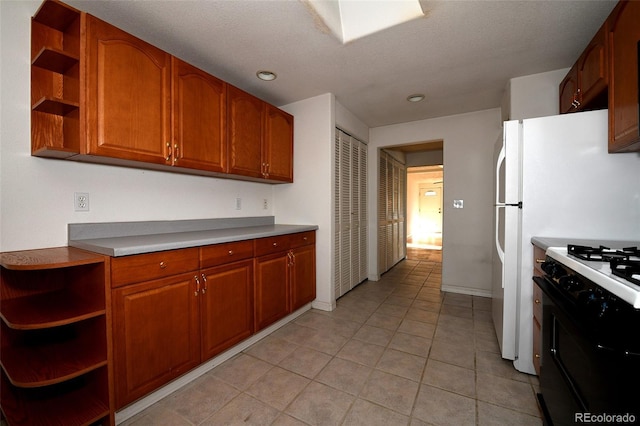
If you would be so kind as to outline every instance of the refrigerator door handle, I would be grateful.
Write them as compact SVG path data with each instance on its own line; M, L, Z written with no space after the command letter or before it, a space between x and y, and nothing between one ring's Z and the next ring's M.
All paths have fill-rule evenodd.
M498 155L495 166L495 206L499 208L504 207L504 204L500 202L500 169L505 160L506 155L504 141ZM500 260L500 264L504 265L504 252L500 246L499 237L499 215L496 208L495 217L495 244L496 250ZM504 280L502 279L502 283L502 288L504 288Z

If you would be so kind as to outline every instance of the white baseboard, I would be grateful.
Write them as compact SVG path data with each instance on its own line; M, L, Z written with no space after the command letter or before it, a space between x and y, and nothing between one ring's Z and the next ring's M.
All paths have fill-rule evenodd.
M127 406L115 413L115 423L120 424L149 407L160 400L186 385L203 375L212 369L236 355L288 323L292 321L307 311L311 309L312 304L310 303L303 307L231 348L157 390Z
M442 291L461 294L491 298L492 296L491 291L482 289L472 288L460 286L450 285L442 285L441 288Z

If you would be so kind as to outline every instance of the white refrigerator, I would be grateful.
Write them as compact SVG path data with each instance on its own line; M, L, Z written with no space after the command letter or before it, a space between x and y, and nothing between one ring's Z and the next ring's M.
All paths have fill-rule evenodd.
M494 216L495 244L493 256L492 308L494 324L503 358L513 360L515 369L527 373L534 374L532 350L533 305L532 298L533 247L531 237L583 238L632 240L640 238L640 153L611 154L607 153L607 135L608 117L607 110L594 111L505 122L502 137L497 141L494 154L495 166L495 207Z

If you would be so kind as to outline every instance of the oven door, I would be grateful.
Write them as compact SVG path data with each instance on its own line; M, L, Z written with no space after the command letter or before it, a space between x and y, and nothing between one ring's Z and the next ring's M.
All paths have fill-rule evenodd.
M572 425L578 423L588 415L611 414L635 414L635 422L640 421L638 410L640 397L636 384L639 376L640 359L637 354L630 354L599 342L596 334L572 300L560 293L554 285L540 277L534 277L535 281L543 291L542 358L540 377L541 401L547 422L554 425Z

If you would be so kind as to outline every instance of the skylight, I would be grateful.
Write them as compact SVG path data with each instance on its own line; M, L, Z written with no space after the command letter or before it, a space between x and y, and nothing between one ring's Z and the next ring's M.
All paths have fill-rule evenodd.
M344 44L354 40L423 16L424 14L418 0L306 0L319 16L339 40Z

